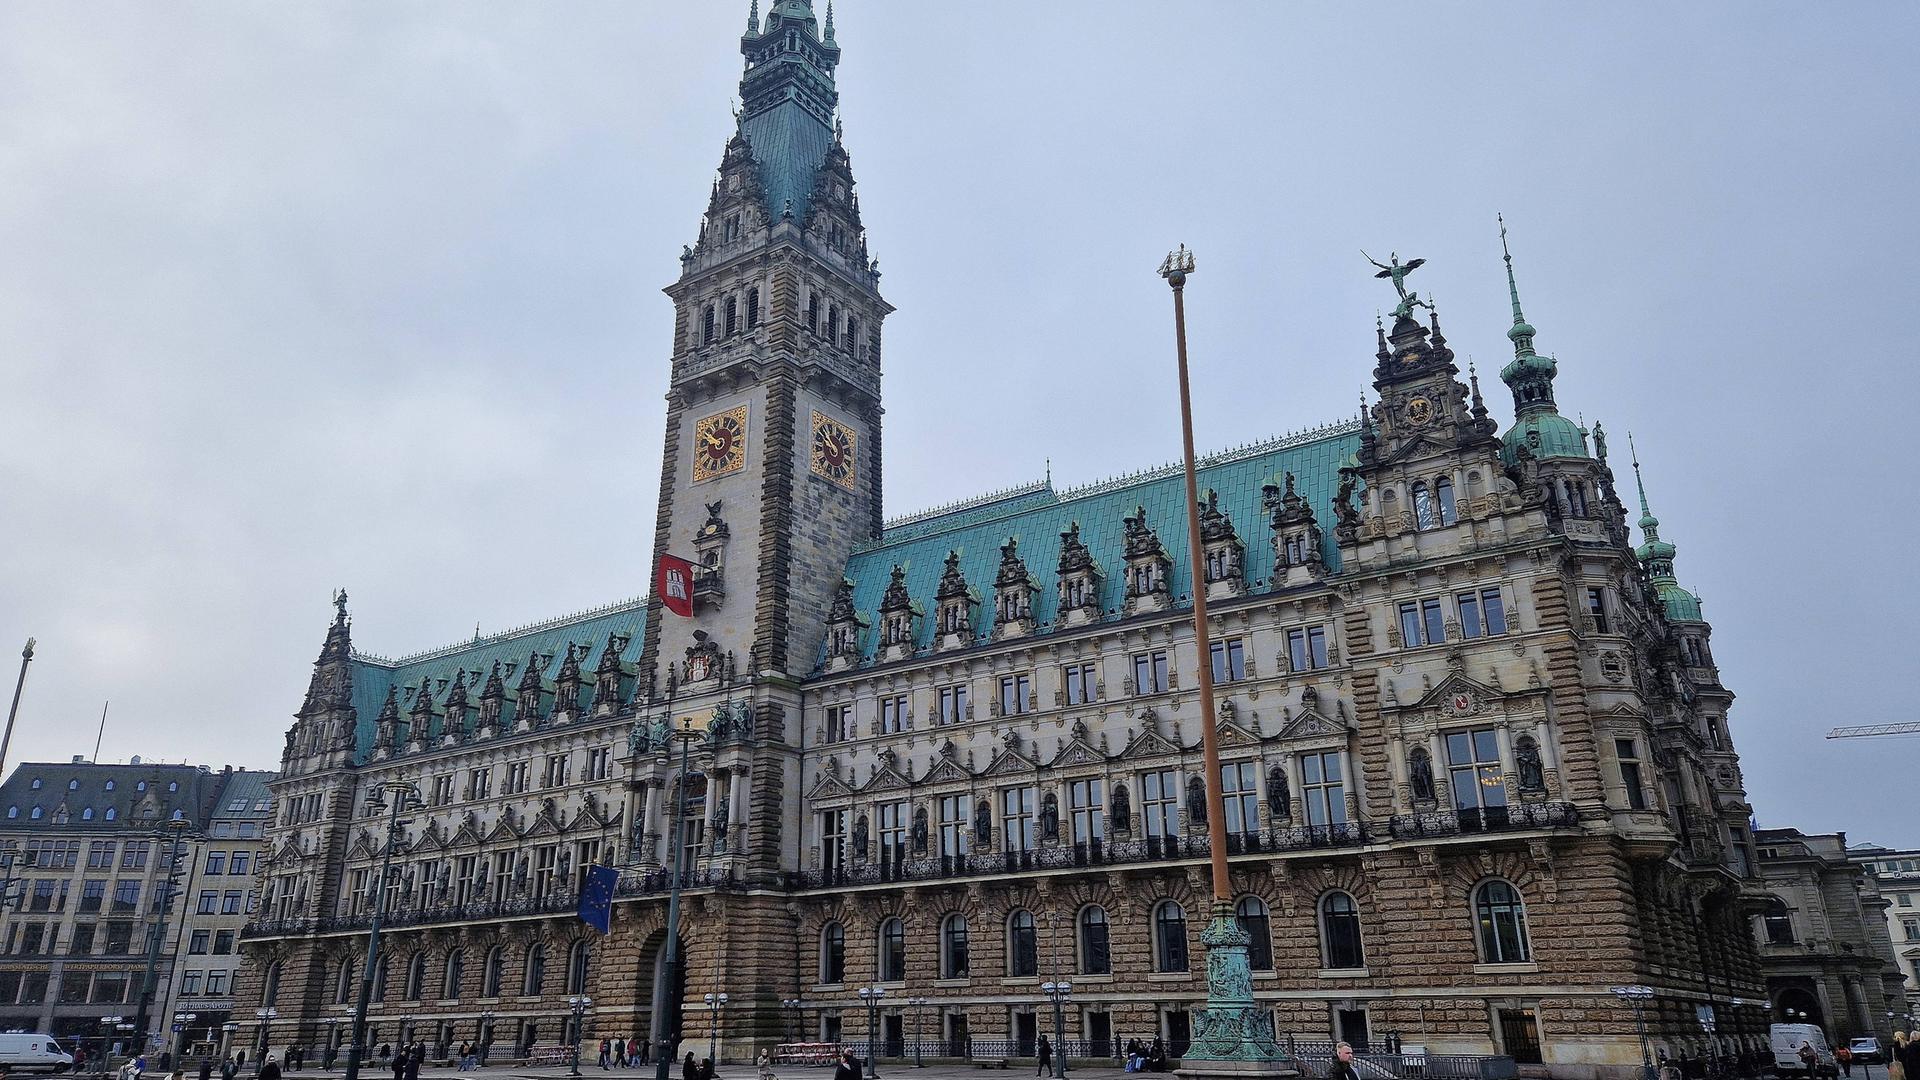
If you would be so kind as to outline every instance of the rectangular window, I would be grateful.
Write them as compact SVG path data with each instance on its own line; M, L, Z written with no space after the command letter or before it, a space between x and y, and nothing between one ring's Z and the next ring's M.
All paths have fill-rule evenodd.
M141 890L141 883L137 881L117 881L114 886L112 909L114 913L129 914L137 912Z
M1340 825L1347 821L1344 785L1343 755L1339 752L1304 753L1300 759L1302 796L1308 825Z
M1504 808L1507 804L1496 730L1491 727L1450 733L1446 737L1450 784L1457 811L1471 813Z
M830 743L846 741L849 737L852 706L844 704L827 707L825 711L825 741Z
M848 812L844 810L823 811L820 816L821 828L822 867L829 875L846 868L846 837Z
M477 768L469 771L468 794L470 799L485 799L491 796L491 768Z
M89 923L81 923L75 925L69 949L71 953L78 955L88 955L93 952L96 930L95 924Z
M44 972L28 972L22 980L20 999L20 1004L44 1004L48 985L48 974Z
M79 902L78 909L80 913L93 913L101 910L106 890L106 882L101 879L88 879L83 882L82 895Z
M1004 789L1001 794L1003 851L1014 853L1024 853L1035 849L1034 817L1034 791L1030 788Z
M1446 641L1445 624L1441 603L1436 597L1421 601L1422 616L1425 627L1425 639L1428 644L1438 644Z
M1098 684L1097 665L1090 662L1070 664L1063 668L1063 684L1065 704L1072 706L1092 703L1096 700Z
M444 806L453 802L453 786L454 778L452 773L433 777L428 805L437 806Z
M62 977L59 986L58 1002L62 1004L84 1003L87 999L91 976L86 972L65 972Z
M110 869L115 855L116 843L112 841L92 841L89 846L87 864L87 869Z
M907 859L908 804L904 802L895 802L881 805L878 809L878 832L879 854L882 862L891 865L898 865Z
M1604 634L1611 632L1606 606L1604 589L1595 587L1587 588L1587 608L1594 625L1595 632Z
M529 761L513 762L508 765L503 785L503 795L523 794L530 789L531 765Z
M226 854L222 851L209 851L206 856L204 874L208 876L223 875L224 871Z
M1912 941L1920 940L1920 918L1910 917L1903 917L1901 921L1905 940Z
M1031 698L1031 680L1028 674L1002 676L1000 680L1000 706L1002 715L1021 715L1028 712Z
M199 893L196 913L204 915L217 913L219 900L219 891L203 891Z
M129 841L123 845L121 862L120 866L122 870L141 870L146 868L151 849L151 841Z
M245 892L241 890L225 891L222 899L221 914L237 915L242 913L242 904Z
M1460 593L1456 597L1460 618L1462 636L1469 639L1483 636L1497 636L1506 633L1506 623L1500 590L1496 588L1473 592Z
M1616 739L1616 755L1619 761L1621 777L1629 808L1636 811L1642 811L1649 808L1643 788L1641 768L1635 741L1631 739Z
M1414 602L1401 602L1398 607L1400 631L1403 645L1410 648L1425 644L1418 604Z
M1073 781L1069 786L1072 838L1072 842L1077 845L1103 840L1105 830L1103 792L1103 782L1098 779Z
M237 931L231 930L220 930L215 932L212 952L216 955L231 955L235 950Z
M1145 773L1141 779L1143 828L1147 838L1176 839L1180 834L1178 811L1181 794L1180 774L1175 769Z
M126 955L130 950L133 923L128 922L111 922L107 925L105 951L107 955Z
M1226 825L1229 834L1242 835L1257 833L1260 827L1258 782L1258 766L1256 762L1225 763L1221 767L1222 791Z
M202 955L207 953L210 947L211 931L204 929L191 931L189 947L189 954Z
M591 781L601 781L609 778L611 770L611 747L601 747L587 750L587 771L586 780Z
M1897 902L1897 906L1904 908L1912 907L1913 894L1909 893L1899 893L1896 898Z
M1244 641L1238 637L1210 643L1212 677L1215 683L1227 683L1243 680L1246 676Z
M206 993L210 996L221 996L225 994L227 989L228 971L208 971L206 985Z
M183 974L181 985L181 995L186 996L195 996L199 994L203 973L199 971L188 971Z
M908 711L908 700L904 695L882 699L880 703L880 734L900 733L906 730Z
M543 787L550 788L566 785L569 778L569 756L565 754L553 754L546 757L543 772Z
M946 857L963 856L969 852L969 836L971 805L970 797L965 795L942 796L939 800L939 854Z
M1321 625L1290 629L1287 635L1290 669L1296 672L1322 669L1328 666L1328 655L1325 629Z
M968 684L961 683L940 688L938 692L938 700L937 725L947 725L960 723L966 721L968 706Z
M1169 676L1167 654L1165 650L1155 650L1133 656L1134 690L1136 695L1164 693L1169 689Z

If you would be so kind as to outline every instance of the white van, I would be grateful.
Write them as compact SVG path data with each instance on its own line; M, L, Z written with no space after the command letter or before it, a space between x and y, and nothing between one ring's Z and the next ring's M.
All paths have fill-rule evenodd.
M1816 1070L1820 1075L1833 1076L1838 1074L1836 1061L1820 1027L1809 1024L1773 1024L1770 1028L1770 1044L1777 1074L1787 1077L1805 1075L1806 1069L1799 1056L1801 1044L1810 1044L1816 1053Z
M73 1057L52 1037L44 1034L12 1032L0 1034L0 1066L10 1070L44 1069L51 1072L63 1072L73 1068Z

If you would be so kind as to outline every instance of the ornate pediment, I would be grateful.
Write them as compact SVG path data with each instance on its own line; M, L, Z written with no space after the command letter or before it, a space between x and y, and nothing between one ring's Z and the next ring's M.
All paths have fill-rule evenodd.
M1216 723L1216 735L1217 745L1222 749L1258 745L1261 740L1246 729L1231 721L1223 719Z
M517 841L523 835L513 824L510 810L502 813L501 818L487 834L485 842L492 843L496 842Z
M854 795L854 789L838 776L831 772L823 772L811 790L808 797L812 799L828 799L848 797Z
M1120 754L1124 759L1135 759L1177 755L1181 753L1181 749L1149 726L1134 735Z
M1500 708L1506 694L1468 678L1459 671L1454 671L1416 702L1413 707L1436 710L1442 718L1482 715Z
M1083 766L1101 765L1106 763L1106 756L1090 745L1084 738L1076 737L1066 743L1050 763L1051 768L1069 768Z
M461 825L452 838L450 846L465 846L479 844L484 840L480 832L477 817L471 810L464 815Z
M988 766L982 775L989 777L1014 776L1030 774L1037 769L1037 762L1008 745L1000 751Z
M864 792L872 792L907 789L910 783L893 765L889 764L876 772L861 789Z
M1279 736L1283 740L1307 739L1346 735L1348 731L1346 725L1321 713L1316 709L1309 709L1293 717L1284 724Z
M940 746L938 756L921 783L931 785L954 783L970 783L974 778L972 773L957 760L957 748L949 738Z

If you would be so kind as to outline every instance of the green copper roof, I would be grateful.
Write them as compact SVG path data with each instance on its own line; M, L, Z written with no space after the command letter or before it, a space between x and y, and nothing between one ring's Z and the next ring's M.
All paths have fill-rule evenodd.
M1658 530L1660 522L1650 509L1636 448L1632 458L1641 511L1639 524L1645 540L1635 550L1637 557L1647 566L1650 578L1666 610L1669 621L1702 621L1701 599L1680 586L1675 575L1674 562L1678 547L1661 538Z
M741 42L746 65L740 87L742 105L739 126L760 166L768 213L777 220L789 210L796 219L804 219L819 171L834 141L833 117L839 101L833 75L841 52L834 42L830 13L823 41L812 6L804 0L780 0L770 8L762 30L753 30L757 20L750 18L749 32Z
M1022 488L913 517L887 527L879 541L856 552L847 563L846 577L854 582L854 605L873 625L894 564L905 568L907 589L927 615L917 620L920 647L930 645L934 634L933 599L948 551L957 551L968 586L983 601L973 614L977 639L987 640L992 630L992 595L1002 546L1011 536L1038 587L1032 613L1044 634L1058 617L1057 573L1063 532L1076 523L1103 576L1101 607L1109 620L1121 618L1125 592L1122 519L1141 506L1172 561L1170 592L1183 607L1191 593L1183 471L1172 465L1082 488L1056 491L1049 484ZM1286 473L1295 474L1297 491L1311 505L1323 533L1323 556L1330 571L1339 568L1332 505L1340 467L1359 448L1358 423L1350 422L1201 459L1198 480L1202 494L1211 488L1246 548L1245 562L1252 591L1268 591L1274 553L1261 490L1265 484L1283 485ZM878 634L867 633L867 657L874 655Z
M1503 437L1503 458L1511 465L1520 446L1525 445L1536 458L1589 458L1585 430L1557 413L1552 387L1557 374L1557 360L1537 353L1534 346L1535 328L1525 320L1521 305L1504 220L1500 220L1503 255L1511 297L1513 325L1507 334L1514 345L1515 357L1501 370L1501 377L1514 394L1516 422Z
M1516 447L1524 444L1537 459L1589 457L1584 431L1573 422L1555 412L1534 412L1520 417L1502 438L1506 448L1502 455L1511 464Z
M400 713L405 717L413 701L407 691L427 687L437 705L443 704L457 676L464 672L470 706L477 710L480 695L495 662L500 662L506 690L515 690L531 653L542 656L544 678L550 683L570 644L587 651L578 658L585 684L581 703L591 701L593 674L612 635L630 638L620 659L631 663L642 651L646 602L641 598L485 637L441 649L395 660L355 653L352 703L357 712L355 758L364 762L373 746L377 720L391 688L398 688Z

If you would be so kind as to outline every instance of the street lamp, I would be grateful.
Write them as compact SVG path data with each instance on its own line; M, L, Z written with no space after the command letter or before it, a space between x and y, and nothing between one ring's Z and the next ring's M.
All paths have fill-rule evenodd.
M365 1034L366 1017L371 998L379 956L379 938L382 920L386 913L393 856L403 825L410 823L402 818L402 814L423 805L417 784L402 775L377 785L375 799L368 808L375 811L390 809L386 844L376 885L377 893L367 941L367 949L360 986L352 1016L350 1031L352 1043L348 1051L345 1080L358 1080ZM382 793L386 798L385 806L378 800Z
M572 1048L570 1076L579 1077L579 1059L583 1037L583 1017L592 1004L591 997L584 995L574 995L567 998L572 1020L572 1035L571 1042Z
M878 1006L886 992L884 987L876 986L860 987L857 993L866 1006L868 1015L867 1076L868 1080L877 1080L878 1075L876 1064L878 1053L877 1045L878 1031Z
M1641 985L1610 987L1610 993L1631 1005L1642 1047L1643 1059L1643 1076L1648 1080L1653 1080L1654 1074L1650 1043L1644 1017L1644 1004L1655 996L1653 988Z
M134 1022L139 1052L144 1053L149 1043L149 1019L156 989L157 967L166 932L166 916L183 877L183 871L179 864L181 855L180 844L191 832L191 823L183 818L174 818L152 834L156 839L165 839L168 845L165 860L161 865L163 871L153 903L144 979Z
M328 1017L325 1022L327 1027L327 1037L326 1048L323 1058L323 1067L330 1070L333 1066L337 1053L339 1017Z
M924 1068L923 1053L923 1016L922 1009L927 1003L927 999L921 996L907 998L907 1004L913 1008L915 1021L915 1068Z
M256 1061L264 1060L269 1044L269 1030L271 1022L277 1018L277 1009L273 1007L265 1007L255 1009L254 1014L259 1023L259 1038L256 1056Z
M782 1004L784 1009L791 1010L792 1018L789 1023L789 1042L799 1042L798 1034L803 1018L801 1011L804 1003L799 999L783 999Z
M680 729L671 734L680 744L678 793L673 832L673 872L670 885L662 979L667 983L662 1016L656 1020L660 1031L660 1042L656 1057L656 1080L670 1080L670 1067L680 1036L680 1008L684 995L679 973L683 965L679 940L681 893L688 866L689 851L686 844L689 791L690 750L692 743L702 736L693 727L693 716L683 717ZM667 681L667 718L661 721L662 728L669 727L677 681L677 666L670 666Z
M706 993L703 998L710 1011L709 1050L708 1059L714 1061L717 1057L716 1045L717 1037L717 1021L719 1009L729 1001L727 993Z
M1072 986L1068 981L1042 983L1041 991L1052 1001L1055 1033L1054 1046L1054 1077L1063 1079L1066 1074L1066 1062L1064 1016L1064 1007L1072 992Z
M481 1064L485 1064L490 1053L490 1046L493 1036L494 1021L497 1014L490 1010L481 1012L477 1036L477 1057Z

